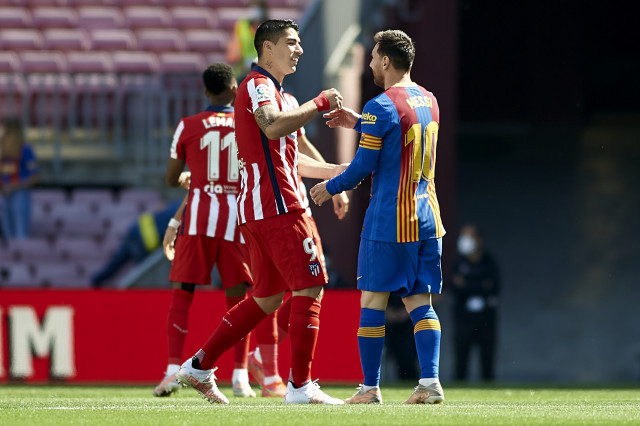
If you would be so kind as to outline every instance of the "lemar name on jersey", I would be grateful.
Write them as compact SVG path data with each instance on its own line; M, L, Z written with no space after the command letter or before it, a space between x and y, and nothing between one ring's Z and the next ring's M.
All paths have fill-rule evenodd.
M215 127L229 127L234 128L234 121L233 117L231 117L225 114L223 116L222 114L217 116L212 115L207 118L202 120L205 129L209 129Z

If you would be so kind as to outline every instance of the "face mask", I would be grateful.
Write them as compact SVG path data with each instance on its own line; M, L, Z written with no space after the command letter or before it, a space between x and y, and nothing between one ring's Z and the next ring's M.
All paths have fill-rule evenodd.
M477 245L475 240L471 236L463 235L458 238L457 246L459 253L466 256L472 253L476 250Z

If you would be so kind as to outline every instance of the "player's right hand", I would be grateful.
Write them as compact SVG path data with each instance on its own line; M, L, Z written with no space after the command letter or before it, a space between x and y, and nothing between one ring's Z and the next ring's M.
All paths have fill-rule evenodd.
M177 233L177 229L173 227L168 226L165 231L163 242L163 250L166 257L169 261L173 261L175 254L175 241Z
M343 107L343 108L336 110L331 111L322 115L324 116L322 117L330 119L326 123L328 127L332 128L339 127L343 127L353 129L356 125L360 117L356 112L347 107Z
M191 178L191 172L189 171L185 171L180 174L178 181L181 187L182 187L187 190L191 189L190 188Z
M322 93L326 96L329 101L331 110L337 109L341 109L342 107L342 103L343 101L342 96L339 91L334 88L330 88L332 89L324 90Z

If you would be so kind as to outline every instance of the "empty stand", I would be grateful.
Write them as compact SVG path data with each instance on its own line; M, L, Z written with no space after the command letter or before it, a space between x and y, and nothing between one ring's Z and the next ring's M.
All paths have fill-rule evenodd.
M160 194L156 191L143 189L126 189L120 192L119 199L120 204L132 204L136 206L139 212L154 210L162 201Z
M20 287L22 288L37 287L40 286L34 278L33 268L29 265L25 263L11 262L0 262L0 287Z
M170 27L172 22L171 16L168 10L162 7L154 6L133 6L125 8L124 11L125 25L129 28L135 29L144 28L157 28Z
M193 51L205 53L218 52L225 52L228 41L228 37L226 32L217 30L189 30L184 32L185 38L185 46L187 51Z
M113 71L113 62L111 56L106 52L69 52L67 55L67 66L70 73L108 73Z
M21 63L19 58L17 54L13 52L0 51L0 73L6 73L19 72L21 69Z
M217 24L217 17L215 12L211 8L201 7L175 7L170 10L174 27L184 30L195 29L214 29Z
M114 194L111 190L103 189L76 189L71 194L71 203L76 204L87 204L92 212L97 212L100 207L115 203Z
M125 23L123 14L121 9L114 7L86 6L78 9L78 24L81 28L92 29L100 29L121 28Z
M104 261L108 253L105 253L103 248L96 238L81 236L76 237L58 238L54 245L54 251L59 258L65 261L78 264L83 263L86 261Z
M112 53L114 67L114 71L121 73L156 73L159 69L158 59L155 54L143 51L120 51Z
M27 28L31 26L32 20L32 16L28 9L20 7L13 7L1 5L0 8L0 28Z
M53 246L51 242L48 238L40 237L32 237L34 238L9 240L8 249L12 261L25 263L43 261L57 261L61 258L53 251Z

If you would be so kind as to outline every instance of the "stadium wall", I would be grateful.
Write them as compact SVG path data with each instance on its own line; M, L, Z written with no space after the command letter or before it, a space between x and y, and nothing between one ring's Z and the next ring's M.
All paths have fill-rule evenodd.
M85 291L41 290L0 290L0 382L19 381L30 383L43 383L52 381L77 384L88 383L115 383L152 384L161 379L166 366L167 355L165 325L171 294L170 290L89 290ZM355 291L326 291L321 316L322 327L317 346L312 375L326 383L356 383L362 378L356 338L359 313L359 292ZM190 356L204 343L227 308L223 291L198 291L190 311L189 332L185 344L184 358ZM228 352L219 360L216 374L221 383L230 383L233 366L232 353ZM290 356L288 338L280 346L279 363L280 370L284 376L289 369Z

